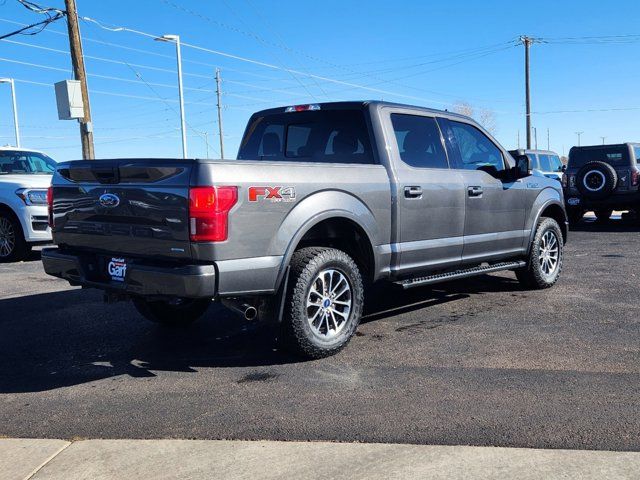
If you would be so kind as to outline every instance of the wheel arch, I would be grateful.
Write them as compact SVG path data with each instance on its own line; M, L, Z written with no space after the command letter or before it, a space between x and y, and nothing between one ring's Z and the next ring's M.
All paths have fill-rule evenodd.
M558 192L552 189L545 189L538 197L534 203L534 207L532 210L532 220L530 224L531 231L527 248L527 253L529 252L531 244L535 235L537 226L541 217L548 217L556 220L561 230L563 238L563 243L566 243L568 239L568 219L562 199ZM555 193L548 192L550 190Z
M379 265L379 261L375 253L375 249L378 227L372 212L361 200L345 192L325 191L308 198L289 213L279 230L281 234L273 241L284 245L272 245L272 249L283 248L285 252L275 286L278 290L294 252L300 248L308 246L327 246L340 249L351 256L361 270L364 278L370 281L376 279ZM282 235L292 231L284 243Z

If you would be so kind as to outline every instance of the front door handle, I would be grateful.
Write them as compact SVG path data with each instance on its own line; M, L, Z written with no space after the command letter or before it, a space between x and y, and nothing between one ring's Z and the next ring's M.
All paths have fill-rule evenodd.
M480 186L469 186L468 189L468 193L469 197L478 197L482 196L483 192L483 188Z
M422 188L418 186L405 186L404 190L404 194L406 198L419 198L422 196L423 192Z

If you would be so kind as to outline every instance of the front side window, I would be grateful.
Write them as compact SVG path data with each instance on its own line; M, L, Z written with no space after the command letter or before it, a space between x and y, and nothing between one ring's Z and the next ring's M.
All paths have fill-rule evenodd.
M414 115L398 114L392 114L391 118L400 156L403 162L411 166L419 168L449 168L447 157L442 142L439 128L434 118Z
M505 166L502 153L498 147L484 134L478 129L471 125L454 121L448 121L452 136L456 143L459 151L459 155L456 161L455 167L459 169L472 170L482 170L492 175L505 170Z
M538 169L539 167L538 161L537 159L537 155L533 154L526 154L526 155L529 159L531 168L534 169Z
M43 154L32 152L6 150L0 152L0 174L52 174L56 168L56 164L54 160Z
M549 159L550 169L549 171L554 172L561 172L563 167L563 163L557 155L549 155Z

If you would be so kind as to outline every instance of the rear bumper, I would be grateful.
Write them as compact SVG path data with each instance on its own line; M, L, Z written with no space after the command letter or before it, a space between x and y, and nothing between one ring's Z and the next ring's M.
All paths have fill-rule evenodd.
M635 193L612 195L603 199L592 199L586 198L580 195L565 195L565 201L568 206L579 207L587 210L601 208L610 208L623 210L628 209L636 209L640 204L640 193L635 192Z
M174 267L141 265L132 264L128 265L124 282L96 280L95 264L80 255L62 253L56 248L49 248L42 251L42 260L45 272L50 275L67 280L73 285L78 285L100 289L110 292L146 296L167 296L193 298L212 298L216 296L216 277L214 265L187 265Z

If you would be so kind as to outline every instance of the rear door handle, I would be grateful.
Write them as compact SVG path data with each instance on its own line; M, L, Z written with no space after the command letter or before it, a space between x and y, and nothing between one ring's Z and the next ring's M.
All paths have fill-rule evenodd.
M478 197L482 196L483 192L483 190L481 186L469 186L468 189L468 193L469 197Z
M419 198L422 196L423 192L422 188L418 186L405 186L404 190L404 194L406 198Z

